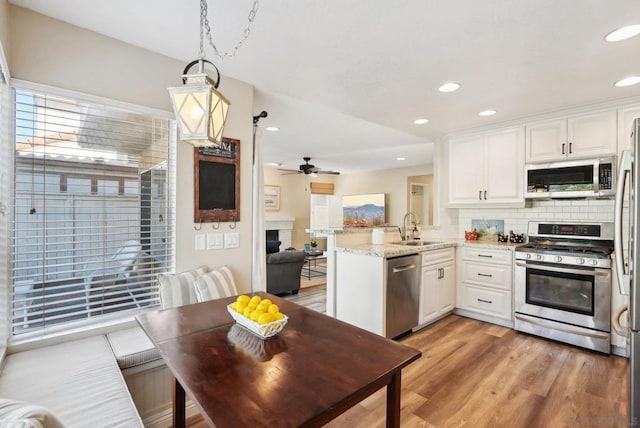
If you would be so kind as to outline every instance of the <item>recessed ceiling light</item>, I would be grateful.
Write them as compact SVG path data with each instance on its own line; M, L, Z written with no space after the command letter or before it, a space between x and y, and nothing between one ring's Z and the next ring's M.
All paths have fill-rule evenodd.
M396 160L401 161L403 161L407 159L404 157L397 157Z
M478 113L479 116L485 117L494 115L498 112L495 110L488 109L490 110L485 110Z
M264 128L268 131L275 132L275 131L279 131L279 128L277 127L272 126Z
M605 40L609 42L615 42L625 40L640 34L640 24L632 25L622 27L611 32L605 36Z
M452 92L460 88L460 84L453 82L448 82L439 87L439 91L442 92Z
M283 166L281 162L270 162L266 164L269 166L278 167L279 167Z
M638 83L640 83L640 76L632 76L625 78L616 82L614 86L620 87L624 87L634 85Z
M419 119L415 119L413 123L417 125L420 125L425 124L429 122L429 120L425 118L417 118Z

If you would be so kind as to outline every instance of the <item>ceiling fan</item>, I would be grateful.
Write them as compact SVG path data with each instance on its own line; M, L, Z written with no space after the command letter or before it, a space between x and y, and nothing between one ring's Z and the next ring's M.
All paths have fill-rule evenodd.
M303 173L306 175L316 174L320 174L339 175L341 172L333 171L324 171L314 165L308 162L312 159L309 157L302 157L305 163L300 165L298 170L292 170L280 169L280 171L285 171L286 173L282 175L293 174L298 174Z

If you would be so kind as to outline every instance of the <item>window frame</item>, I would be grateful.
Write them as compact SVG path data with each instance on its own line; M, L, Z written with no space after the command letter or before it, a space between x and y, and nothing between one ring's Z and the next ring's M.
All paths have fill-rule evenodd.
M165 271L175 272L176 256L175 247L176 229L177 129L174 116L171 112L74 91L17 79L12 79L8 89L8 111L12 113L9 122L7 147L1 150L11 154L11 167L6 178L10 185L9 196L12 202L14 197L13 183L16 173L13 158L15 152L16 128L16 90L21 90L45 94L49 96L71 99L79 103L96 104L104 107L147 116L154 118L168 120L167 187L167 207L170 223L167 227L168 238L173 246ZM8 271L7 308L6 313L0 312L0 316L5 315L5 328L7 332L10 346L15 346L27 342L31 343L63 335L86 335L88 331L132 323L136 314L155 309L159 306L148 306L134 310L128 310L124 313L114 313L76 322L68 322L41 330L15 335L12 331L12 311L14 298L13 289L15 281L11 264L13 253L12 245L8 245L8 256L6 262ZM7 215L9 224L14 224L15 214L12 206ZM90 175L79 173L70 175L91 179ZM124 188L122 180L118 185L118 195ZM107 176L99 176L101 180L115 178ZM59 182L62 187L62 174Z

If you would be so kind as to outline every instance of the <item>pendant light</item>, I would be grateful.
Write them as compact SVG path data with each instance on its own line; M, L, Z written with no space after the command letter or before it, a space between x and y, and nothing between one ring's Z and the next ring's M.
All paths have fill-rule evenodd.
M190 63L184 70L183 79L184 86L168 88L180 131L180 139L197 147L208 146L218 147L221 145L222 137L230 103L217 89L220 79L218 69L209 61L201 58ZM217 78L215 82L204 72L204 63L212 65L216 69ZM199 65L197 74L188 75L188 71L196 64Z
M207 14L207 0L200 0L200 51L199 59L193 61L187 65L183 72L182 80L184 86L168 88L179 128L179 139L197 147L220 147L230 103L217 89L220 82L220 73L216 66L205 58L203 39L206 31L207 38L217 55L223 58L234 56L239 48L249 35L251 23L255 17L258 6L258 1L254 0L253 7L249 14L249 22L240 41L231 53L220 54L212 41ZM204 71L205 64L209 64L216 70L216 80L211 79ZM197 64L199 70L194 74L189 74L190 69Z

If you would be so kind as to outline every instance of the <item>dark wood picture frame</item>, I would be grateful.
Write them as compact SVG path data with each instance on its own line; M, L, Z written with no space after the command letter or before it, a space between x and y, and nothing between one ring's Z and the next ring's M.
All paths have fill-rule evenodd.
M240 140L223 138L221 148L207 147L194 148L194 223L229 222L235 222L240 220Z

